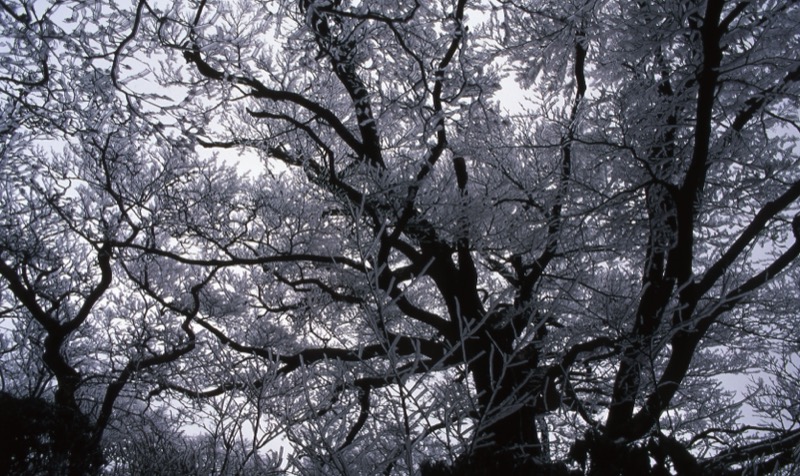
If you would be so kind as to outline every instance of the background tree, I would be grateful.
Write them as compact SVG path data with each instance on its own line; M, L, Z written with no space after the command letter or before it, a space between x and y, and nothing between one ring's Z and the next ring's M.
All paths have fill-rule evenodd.
M128 201L145 204L158 189L181 174L180 164L187 155L185 143L157 127L164 114L152 121L148 110L162 98L130 89L136 73L120 73L130 69L126 46L135 34L142 11L118 10L114 5L55 2L1 3L0 19L3 59L0 65L0 106L4 110L0 127L0 207L0 315L3 324L0 346L3 443L0 474L96 474L104 463L104 434L115 415L129 408L130 401L144 396L148 387L140 388L139 374L176 361L194 348L194 333L183 313L177 315L128 282L113 241L131 242L141 233L141 217ZM192 314L192 301L186 303L186 314Z
M701 474L790 473L798 468L798 255L800 251L800 166L797 155L800 12L792 2L691 2L405 1L177 2L165 7L141 0L130 11L76 8L81 29L60 29L64 44L92 34L99 53L63 71L82 81L50 82L54 66L31 46L15 50L39 82L21 85L6 77L5 104L18 135L6 135L2 259L4 318L18 326L3 355L3 372L42 355L40 396L85 418L89 440L100 446L104 427L133 407L117 398L123 386L145 424L152 421L179 447L181 425L192 419L210 428L209 453L244 467L280 439L290 446L285 470L300 474ZM31 118L58 125L65 152L33 154L42 127ZM4 20L23 32L36 10L4 4ZM65 82L95 102L55 101L64 108L47 107ZM14 372L15 399L31 395L31 379ZM133 443L123 436L106 436L106 453ZM152 407L181 407L175 415L159 421ZM752 375L751 386L734 388L731 378ZM191 467L228 471L207 458ZM113 468L138 468L139 457ZM111 28L98 27L111 15L117 19ZM41 164L24 177L24 163Z

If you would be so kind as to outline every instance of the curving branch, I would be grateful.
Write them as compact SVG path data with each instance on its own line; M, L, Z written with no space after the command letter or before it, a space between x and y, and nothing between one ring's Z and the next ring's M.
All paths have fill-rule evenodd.
M716 262L710 266L695 287L695 293L698 298L710 290L713 285L717 282L740 255L758 236L765 228L768 222L780 213L784 211L800 198L800 181L797 181L777 198L767 203L760 209L747 227L740 233L738 237Z
M370 388L361 388L359 392L359 403L360 407L359 411L359 415L353 426L348 433L344 442L339 446L338 450L342 451L353 443L355 439L368 420L370 408Z
M152 255L171 259L179 263L190 265L220 268L239 266L253 266L277 263L302 262L325 264L341 264L365 273L367 270L364 264L343 256L327 256L311 254L292 254L246 258L242 257L231 257L227 259L210 258L212 259L189 258L174 252L164 250L151 246L125 242L112 241L108 242L116 248L128 248Z
M724 471L726 475L765 474L776 471L781 468L797 462L796 457L796 452L800 442L800 428L783 432L773 437L749 444L728 449L710 458L699 462L704 474L717 474Z
M672 352L667 364L654 390L647 398L643 406L632 420L625 433L626 437L632 440L643 437L658 421L661 415L667 408L686 376L697 348L709 329L721 315L733 309L753 292L772 280L800 257L800 214L794 221L795 242L767 267L727 294L714 305L700 313L689 326L685 321L676 321L673 336L671 340ZM686 313L685 309L677 312Z
M255 98L289 103L297 105L319 117L332 128L339 137L359 156L366 156L365 146L352 134L347 126L341 122L337 115L317 102L311 100L300 94L288 91L278 90L269 88L259 81L253 78L239 75L233 75L216 69L204 60L197 45L193 45L192 49L184 50L185 59L196 66L199 73L206 78L221 81L226 81L250 88L250 95Z

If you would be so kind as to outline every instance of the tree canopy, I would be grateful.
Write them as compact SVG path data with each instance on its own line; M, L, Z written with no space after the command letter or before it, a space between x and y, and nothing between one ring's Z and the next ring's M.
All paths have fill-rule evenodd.
M0 0L0 428L0 474L572 475L696 475L795 474L800 468L800 6L793 1L431 0L192 0L160 1Z

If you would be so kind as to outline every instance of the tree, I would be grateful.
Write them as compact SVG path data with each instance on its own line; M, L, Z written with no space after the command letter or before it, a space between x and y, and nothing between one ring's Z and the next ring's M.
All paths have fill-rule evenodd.
M188 454L195 454L178 435L184 419L206 421L218 438L207 444L244 469L274 439L288 441L287 472L301 474L550 474L625 475L790 473L798 469L800 432L797 314L800 276L800 116L800 10L793 2L706 2L378 1L175 2L167 7L140 0L131 8L57 3L49 10L3 4L4 26L18 38L2 79L6 121L3 130L2 317L17 329L3 347L3 370L15 398L42 397L84 419L88 442L123 469L146 461L119 462L114 450L138 439L103 434L136 401L182 409L173 419L136 405L138 415ZM56 130L64 151L40 151L44 126ZM41 356L36 381L17 369ZM213 461L177 462L224 472ZM749 387L729 383L740 376L752 376Z
M125 264L118 260L113 241L132 242L141 231L125 200L147 201L163 181L175 180L176 168L159 175L158 156L169 162L185 156L180 140L166 140L141 103L159 99L156 95L134 93L127 84L136 76L120 74L131 27L135 33L138 18L111 6L58 1L14 4L0 3L3 53L0 81L3 115L0 124L0 159L2 220L0 226L0 314L2 318L2 415L4 455L0 462L2 474L95 474L103 465L104 432L133 399L146 395L136 375L175 362L194 348L194 333L188 320L148 298L144 292L125 282ZM131 175L133 169L144 173L137 178Z

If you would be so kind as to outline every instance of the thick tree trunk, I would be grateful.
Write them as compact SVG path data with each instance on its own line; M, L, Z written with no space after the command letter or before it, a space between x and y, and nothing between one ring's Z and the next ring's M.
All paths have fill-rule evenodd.
M540 440L536 422L537 383L531 376L536 366L536 359L525 360L517 356L509 362L509 356L515 355L512 349L513 337L495 329L495 333L487 330L473 350L475 356L471 368L483 419L479 426L475 447L469 459L470 463L463 474L470 475L522 474L549 474L543 471L548 465L548 458Z

